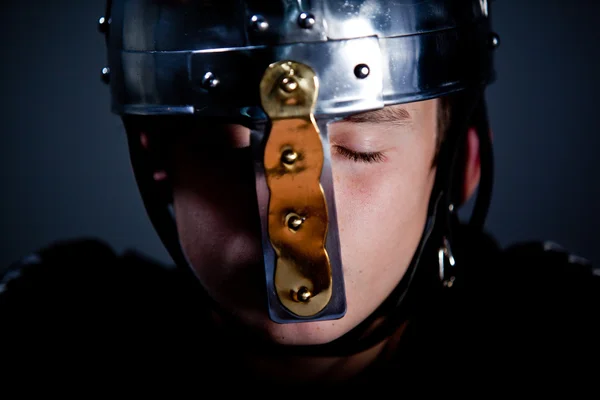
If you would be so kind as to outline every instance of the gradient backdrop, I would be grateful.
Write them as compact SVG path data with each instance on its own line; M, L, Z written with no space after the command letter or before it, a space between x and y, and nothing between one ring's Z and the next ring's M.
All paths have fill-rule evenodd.
M118 118L109 113L109 91L99 78L105 59L103 38L97 31L97 20L104 12L104 0L85 0L30 1L4 0L1 6L0 116L0 148L2 204L0 208L0 269L24 255L58 240L87 236L103 239L120 252L127 248L135 248L161 261L170 260L147 219L130 168L125 138ZM492 3L496 29L501 37L501 46L497 54L498 81L488 91L490 115L495 137L496 173L494 195L487 226L502 245L524 240L552 240L600 265L600 186L598 152L600 147L599 112L597 95L600 91L600 0L499 0Z

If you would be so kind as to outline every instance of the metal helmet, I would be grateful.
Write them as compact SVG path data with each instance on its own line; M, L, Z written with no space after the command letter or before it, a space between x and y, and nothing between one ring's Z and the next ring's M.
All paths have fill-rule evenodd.
M251 130L258 209L261 218L267 303L271 320L283 323L343 318L346 306L328 139L328 124L347 115L403 103L419 101L459 93L474 93L473 100L463 107L465 118L451 125L458 138L469 122L478 121L482 147L486 147L487 121L482 91L494 78L492 58L499 39L491 30L490 5L487 0L172 0L109 0L106 15L99 20L108 47L108 63L102 74L110 84L113 111L121 116L186 115L193 117L220 117L246 121ZM455 262L450 248L451 238L448 221L454 213L449 187L456 158L457 139L448 138L430 205L430 217L412 264L391 302L397 308L429 243L437 258L439 253L442 280L451 285L443 266L452 267ZM177 265L187 265L179 243L169 202L145 169L146 162L137 145L130 143L135 173L149 216ZM482 181L474 218L481 226L488 206L490 184ZM482 164L490 177L490 150Z

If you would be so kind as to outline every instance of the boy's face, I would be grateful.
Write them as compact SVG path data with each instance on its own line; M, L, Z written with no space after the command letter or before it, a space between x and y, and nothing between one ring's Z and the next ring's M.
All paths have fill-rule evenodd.
M347 315L338 320L279 325L271 321L267 313L260 225L255 195L255 181L249 145L249 129L239 125L206 126L205 131L179 135L174 148L172 177L175 214L182 247L196 274L211 296L225 308L258 333L280 344L318 344L330 342L349 331L376 309L399 282L412 260L425 226L430 195L434 184L435 170L432 165L436 149L437 129L437 99L395 106L355 116L330 125L331 156L347 302Z

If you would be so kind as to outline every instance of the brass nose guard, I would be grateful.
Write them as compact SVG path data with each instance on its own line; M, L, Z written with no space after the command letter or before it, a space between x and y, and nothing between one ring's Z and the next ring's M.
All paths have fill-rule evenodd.
M301 317L314 316L326 307L332 296L332 274L330 262L325 246L328 226L328 214L326 201L320 179L324 155L318 127L313 114L318 94L318 80L314 71L306 65L290 61L283 61L269 65L260 83L261 105L271 121L271 128L264 150L264 172L270 195L268 209L268 229L269 239L276 254L274 280L274 285L279 299L285 308Z

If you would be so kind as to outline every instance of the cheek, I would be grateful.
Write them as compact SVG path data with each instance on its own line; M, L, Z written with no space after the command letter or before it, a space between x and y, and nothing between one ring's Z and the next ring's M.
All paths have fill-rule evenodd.
M229 163L220 163L216 165L209 165L197 162L183 162L176 174L173 193L174 206L178 232L182 248L196 274L211 296L227 307L237 304L251 305L255 307L263 300L256 293L264 284L259 221L256 215L256 201L253 191L253 175L238 173L244 165Z
M354 308L365 316L387 297L403 276L419 243L425 225L430 194L433 184L434 172L431 168L430 159L418 160L413 156L396 153L384 163L372 165L351 164L347 161L339 161L337 167L334 165L336 193L344 273L347 287L349 308Z

